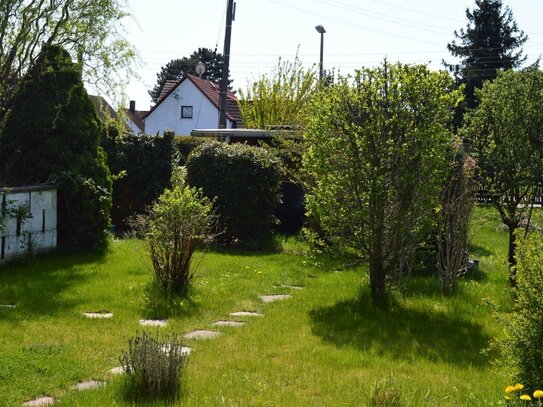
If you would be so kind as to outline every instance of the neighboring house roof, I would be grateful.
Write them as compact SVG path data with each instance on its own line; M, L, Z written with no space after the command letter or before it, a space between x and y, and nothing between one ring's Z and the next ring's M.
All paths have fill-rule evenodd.
M132 122L142 131L140 132L144 132L144 123L143 118L150 112L148 111L135 110L127 109L123 109L127 117L132 120Z
M100 118L103 122L107 121L111 119L117 119L117 114L116 112L103 97L94 95L89 95L93 102L95 106L97 112Z
M147 117L185 80L190 80L207 98L217 109L219 109L220 95L220 85L191 74L187 74L182 80L170 80L166 81L159 98L157 102L153 107L143 118ZM237 127L242 127L241 115L235 94L228 88L227 95L227 118L233 122L234 122Z

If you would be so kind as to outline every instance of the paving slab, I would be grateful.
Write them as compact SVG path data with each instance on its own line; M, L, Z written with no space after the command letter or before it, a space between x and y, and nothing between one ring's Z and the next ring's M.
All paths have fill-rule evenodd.
M303 286L295 285L281 285L278 287L285 288L296 290L303 290L304 288Z
M83 391L86 390L90 390L102 387L106 385L106 383L101 381L90 380L88 381L81 382L73 386L72 385L72 389Z
M181 354L186 356L190 355L190 354L192 350L191 348L183 346L181 346L180 351ZM169 344L165 344L161 346L161 350L165 353L168 354L171 352L172 346Z
M216 331L206 330L194 330L183 335L187 339L210 339L215 338L221 335L221 333Z
M0 308L15 309L16 307L16 305L14 304L0 304Z
M229 314L230 316L239 317L258 317L263 316L263 314L255 312L244 311L240 311L238 312L234 312Z
M143 326L148 326L163 327L167 325L167 321L165 320L140 320L139 323Z
M110 368L110 373L115 375L119 375L127 373L128 369L129 370L128 366L119 366L111 369Z
M27 401L28 402L23 403L23 406L31 407L35 407L48 406L52 405L55 403L55 399L51 397L45 396L46 397L41 397L36 399Z
M215 322L211 325L216 326L220 326L235 327L239 327L245 325L245 322L236 321L228 320L220 320Z
M292 296L288 294L278 294L276 295L265 295L261 296L262 301L265 303L269 303L273 302L280 301L292 298Z
M88 318L95 319L108 319L113 317L113 313L109 312L84 312L83 315Z

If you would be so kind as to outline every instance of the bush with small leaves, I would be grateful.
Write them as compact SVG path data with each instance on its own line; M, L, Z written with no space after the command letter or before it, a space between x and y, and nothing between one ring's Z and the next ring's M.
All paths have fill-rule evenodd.
M154 205L147 225L146 238L149 246L152 263L158 283L166 294L181 294L186 292L193 277L195 269L191 263L192 257L197 248L206 240L211 238L211 229L213 221L213 210L212 203L193 188L176 186L172 190L166 189Z
M132 393L133 398L159 398L172 399L178 395L181 385L181 379L188 355L187 349L182 344L175 333L171 336L165 335L160 338L158 334L154 335L144 332L130 339L128 351L123 351L120 361L127 374L128 388Z

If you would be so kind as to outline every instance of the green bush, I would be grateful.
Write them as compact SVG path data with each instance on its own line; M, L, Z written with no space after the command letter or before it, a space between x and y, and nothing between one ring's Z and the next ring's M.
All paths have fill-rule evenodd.
M280 184L282 176L279 161L276 157L264 149L240 144L227 145L216 142L204 144L193 151L187 163L187 180L189 185L202 189L204 194L210 199L214 199L219 222L219 229L222 233L221 240L227 243L240 243L245 245L256 246L260 245L271 237L273 226L275 222L274 212L280 201Z
M149 221L146 237L150 248L151 258L157 281L166 294L180 294L187 290L194 274L194 267L191 267L191 260L195 251L204 240L209 237L212 223L212 204L207 198L201 197L197 190L189 187L182 188L177 186L172 190L165 190L153 207Z
M513 312L505 316L506 337L502 343L507 362L513 366L515 374L514 379L525 386L527 391L533 391L543 386L543 323L543 262L543 236L533 233L526 239L519 241L517 249L517 286L515 290L516 297Z
M126 372L129 383L129 390L134 398L161 398L172 399L178 395L181 383L181 379L188 355L186 349L175 334L171 337L166 335L159 339L158 334L154 336L144 331L142 335L137 335L129 340L129 347L127 352L123 351L120 361Z
M85 247L105 244L109 225L112 181L104 152L99 143L102 130L102 125L92 101L85 90L81 77L81 65L73 63L68 52L57 46L45 46L36 62L21 81L0 134L0 183L9 186L33 185L52 181L58 183L58 241L60 246L79 246Z
M126 219L135 214L142 214L160 195L166 188L170 187L170 178L172 171L173 141L173 134L166 133L162 136L146 136L124 135L115 137L103 137L102 144L107 152L109 168L113 174L124 174L113 181L113 203L111 213L112 222L119 231L127 230Z
M185 165L189 156L192 151L203 144L212 141L208 138L195 137L189 136L176 136L174 139L174 148L177 155L179 165Z

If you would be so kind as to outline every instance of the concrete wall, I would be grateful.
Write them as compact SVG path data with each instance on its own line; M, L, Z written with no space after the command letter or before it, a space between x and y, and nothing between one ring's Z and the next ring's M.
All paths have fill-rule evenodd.
M190 135L191 131L195 129L213 129L218 128L219 116L219 111L210 101L189 79L185 79L151 114L144 119L145 123L145 133L149 135L153 135L157 133L163 134L166 130L174 132L175 135L184 136ZM181 118L181 106L193 106L193 119ZM232 122L227 119L227 128L232 128Z
M2 222L6 226L0 233L0 264L16 257L22 256L30 252L37 252L57 247L57 189L49 187L39 187L17 188L0 190L0 205L4 208ZM27 215L21 217L16 215L18 208L27 208L22 211Z

